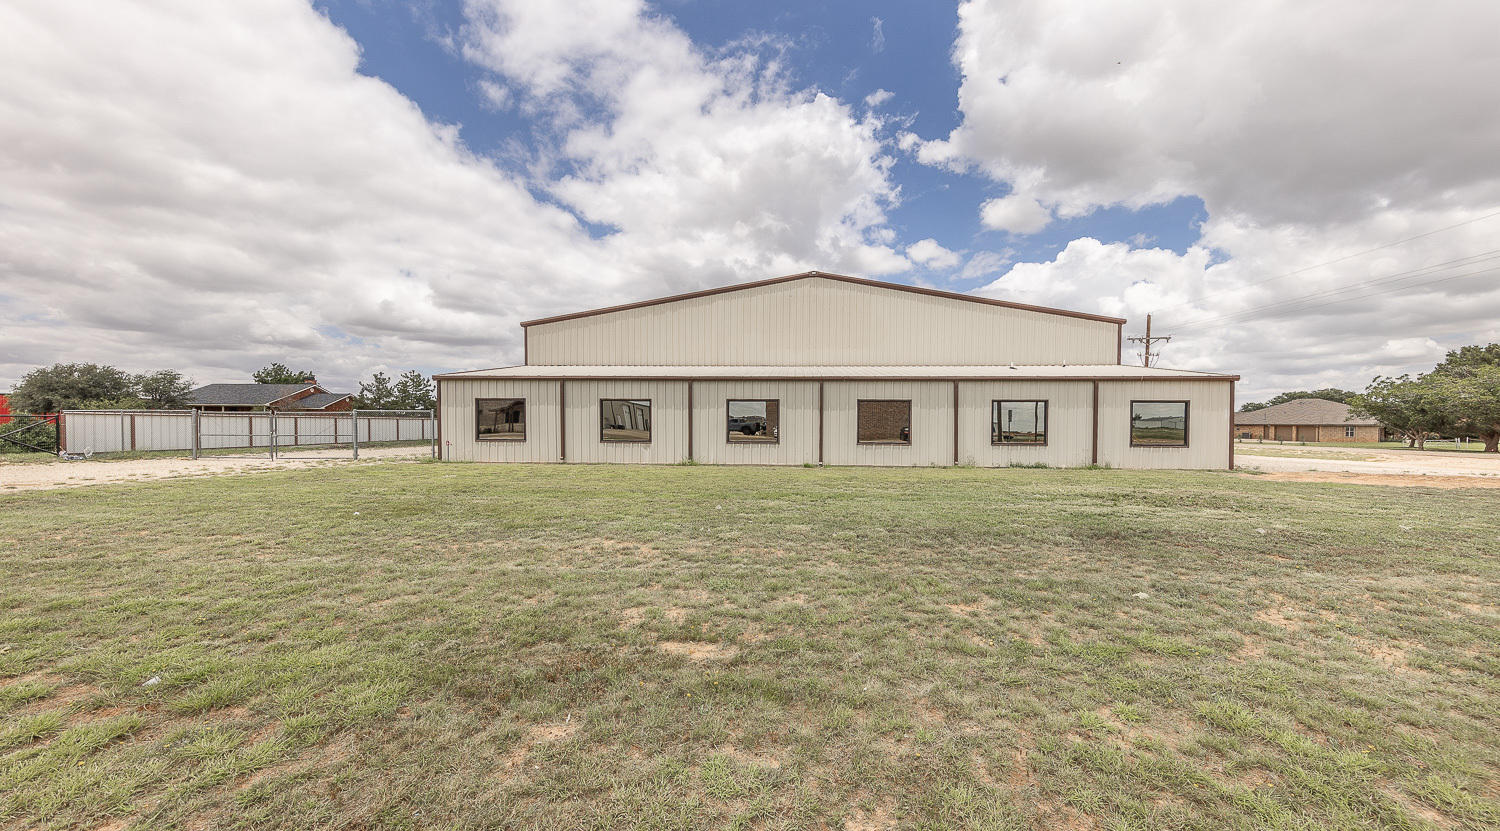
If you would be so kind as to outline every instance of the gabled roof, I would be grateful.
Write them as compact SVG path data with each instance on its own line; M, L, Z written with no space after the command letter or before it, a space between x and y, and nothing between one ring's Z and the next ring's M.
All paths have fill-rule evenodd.
M291 395L311 389L319 393L328 392L316 384L251 384L210 384L191 391L187 399L190 404L222 406L267 406Z
M560 315L522 322L522 327L552 323L744 290L804 279L819 278L885 289L1027 311L1057 315L1124 325L1125 319L991 299L976 296L815 271L799 274L664 297L650 300Z
M1296 425L1377 426L1380 422L1374 418L1351 416L1349 405L1338 402L1321 399L1299 399L1246 413L1235 413L1233 422L1237 425Z
M345 394L321 392L288 402L282 406L287 409L308 410L320 410L339 402L351 398L353 394Z
M798 366L606 365L601 366L529 365L476 370L435 375L437 380L482 379L543 379L548 380L627 379L719 380L775 379L780 380L853 380L896 379L929 380L1142 380L1224 381L1237 380L1238 376L1193 371L1118 365L1070 365L1051 366L1023 365L976 366L972 365L952 366L905 365L897 366Z

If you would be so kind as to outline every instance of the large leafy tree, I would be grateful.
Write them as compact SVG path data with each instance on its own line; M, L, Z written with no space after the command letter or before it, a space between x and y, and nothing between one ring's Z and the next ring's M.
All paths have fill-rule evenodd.
M1500 366L1500 344L1490 344L1485 346L1469 345L1447 353L1444 360L1435 367L1432 374L1437 376L1460 375L1470 370L1487 366Z
M1300 399L1321 399L1348 404L1352 404L1354 398L1358 397L1360 393L1334 388L1326 388L1321 390L1303 391L1292 391L1281 393L1263 403L1247 402L1241 406L1240 412L1250 412Z
M1376 418L1387 428L1395 432L1408 442L1408 446L1423 447L1427 436L1450 427L1453 422L1451 409L1445 405L1441 396L1423 376L1413 380L1408 374L1393 378L1377 376L1363 394L1356 395L1350 406L1354 414Z
M149 409L180 409L186 407L188 394L192 388L193 382L177 371L168 369L137 375L134 380L137 396Z
M314 373L308 370L294 371L279 362L270 365L252 374L252 378L256 383L267 384L299 384L310 378L315 378Z
M47 413L70 409L87 409L118 405L133 406L138 400L136 378L114 367L85 363L60 363L49 367L39 368L26 375L9 397L11 408L18 412Z
M1423 382L1441 403L1455 434L1478 438L1484 442L1486 452L1500 452L1500 364L1476 363L1465 366L1454 366L1444 373L1434 372L1424 377Z

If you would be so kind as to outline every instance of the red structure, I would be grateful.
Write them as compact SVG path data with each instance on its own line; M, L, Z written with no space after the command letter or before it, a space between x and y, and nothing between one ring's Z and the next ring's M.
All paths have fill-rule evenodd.
M0 424L5 424L11 421L10 415L11 411L8 405L8 400L6 394L0 394Z

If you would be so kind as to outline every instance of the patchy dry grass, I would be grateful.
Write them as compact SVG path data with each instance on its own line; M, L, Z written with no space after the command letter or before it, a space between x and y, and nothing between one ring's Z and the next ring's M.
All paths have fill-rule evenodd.
M453 466L448 464L328 469L0 496L0 827L33 828L896 828L1493 828L1500 824L1500 567L1496 493L1277 482L1228 474L1045 470L942 470Z

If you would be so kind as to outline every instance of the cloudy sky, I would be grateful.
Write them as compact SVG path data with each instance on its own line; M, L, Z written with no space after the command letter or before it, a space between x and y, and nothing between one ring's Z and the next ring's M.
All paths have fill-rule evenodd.
M1309 0L1224 4L1177 0L976 0L954 4L785 0L114 0L110 3L10 0L0 5L0 390L35 367L63 360L108 363L133 371L177 367L200 382L237 381L271 360L316 369L326 384L346 390L375 369L441 371L521 362L519 320L814 269L1127 317L1133 335L1152 311L1166 366L1241 373L1243 401L1298 387L1363 387L1372 375L1426 369L1455 345L1500 341L1500 29L1500 4L1479 0L1414 4Z

